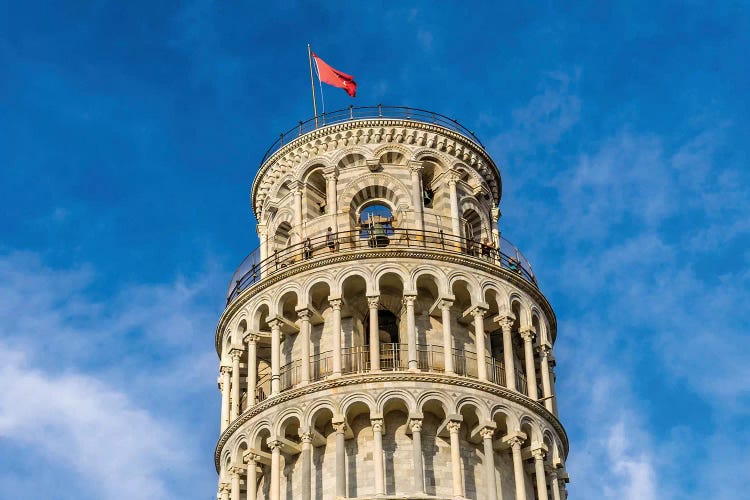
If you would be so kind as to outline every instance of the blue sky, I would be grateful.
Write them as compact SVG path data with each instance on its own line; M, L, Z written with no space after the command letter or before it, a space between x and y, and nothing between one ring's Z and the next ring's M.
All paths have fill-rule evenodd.
M750 442L750 318L750 184L749 15L747 3L614 2L463 5L458 3L287 3L270 9L245 2L99 2L1 2L0 7L0 229L0 498L215 499L216 478L212 463L219 413L213 333L231 271L257 244L247 194L262 154L280 132L311 116L306 42L334 67L354 75L360 87L354 102L338 89L326 88L327 109L378 103L426 108L454 117L478 134L500 166L504 182L501 230L525 252L558 316L557 367L561 417L569 432L572 499L730 499L746 489Z

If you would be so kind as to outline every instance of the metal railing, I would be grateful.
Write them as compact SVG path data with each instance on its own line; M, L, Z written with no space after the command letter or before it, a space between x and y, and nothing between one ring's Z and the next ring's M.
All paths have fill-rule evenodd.
M375 106L353 107L324 113L299 123L285 132L280 134L278 138L266 151L260 164L264 164L268 158L285 145L302 136L319 128L349 121L382 118L407 120L438 125L463 135L485 149L484 145L474 133L462 125L456 120L441 114L417 108L394 106L384 106L379 104Z
M350 252L362 250L436 250L481 259L515 273L536 286L537 283L529 262L514 245L504 238L500 238L500 248L485 245L474 239L469 239L439 231L424 231L406 228L388 228L387 232L379 232L362 229L320 235L276 251L260 261L260 249L255 250L245 258L234 274L227 295L227 305L240 293L265 277L297 263L331 255L340 252Z
M409 371L408 344L396 343L380 344L380 371ZM370 351L368 345L342 348L342 375L370 372ZM425 372L445 372L444 348L440 345L417 344L417 370ZM455 375L478 379L477 354L469 349L454 348L452 352ZM327 351L310 357L310 382L322 381L333 373L332 351ZM293 388L301 384L301 360L293 360L280 368L279 379L279 387L280 393ZM486 355L485 359L487 376L489 381L500 386L507 387L503 362ZM256 404L266 400L271 392L271 377L268 371L258 378L256 392ZM524 395L528 395L526 378L521 368L517 366L515 370L516 390ZM247 409L247 395L243 394L241 402L242 411Z

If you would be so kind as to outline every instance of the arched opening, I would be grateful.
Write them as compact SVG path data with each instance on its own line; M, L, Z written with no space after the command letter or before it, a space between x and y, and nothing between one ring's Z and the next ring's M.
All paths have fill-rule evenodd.
M368 240L368 246L373 247L384 247L388 245L391 237L394 233L393 224L394 218L390 207L384 203L375 201L373 203L364 205L360 210L358 219L359 223L359 238Z
M292 228L289 222L284 221L279 224L276 229L273 239L272 248L273 252L281 252L288 247L291 243L291 230Z
M482 233L482 222L481 217L474 209L467 209L464 213L464 237L477 246L484 236Z
M435 205L435 189L437 188L432 185L435 177L435 164L431 162L424 162L423 167L420 174L422 191L423 203L424 208L432 209Z
M327 183L322 171L319 169L313 172L309 175L305 184L306 196L306 205L305 209L307 219L313 219L328 213L327 200Z

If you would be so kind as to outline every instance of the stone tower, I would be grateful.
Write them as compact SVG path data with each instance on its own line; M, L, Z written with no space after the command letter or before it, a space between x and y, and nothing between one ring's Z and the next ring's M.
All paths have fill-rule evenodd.
M498 232L501 175L479 140L455 121L438 114L415 109L377 106L339 111L303 123L281 136L264 156L251 188L251 203L261 244L239 267L230 283L225 310L217 326L215 342L220 361L221 433L215 452L220 500L273 499L391 498L556 500L565 499L567 436L557 417L553 350L557 321L524 256Z

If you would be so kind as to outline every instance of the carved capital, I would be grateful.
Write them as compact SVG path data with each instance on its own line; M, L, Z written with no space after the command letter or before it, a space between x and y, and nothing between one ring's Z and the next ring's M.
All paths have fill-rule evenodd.
M534 459L537 460L544 460L544 459L546 455L546 451L542 448L538 448L531 450L531 454Z
M411 431L414 432L421 432L422 426L422 419L411 419L409 423Z
M307 444L312 443L312 433L310 432L304 432L300 433L300 439L302 443Z
M453 306L454 301L450 299L440 299L439 306L441 310L445 309L449 309Z
M239 466L232 466L230 469L230 474L234 477L240 476L244 471L245 469Z
M484 439L492 439L494 435L495 431L495 429L491 427L484 427L484 428L480 430L480 436Z
M219 493L221 494L226 493L230 493L231 491L231 484L227 482L221 482L219 486Z
M404 295L402 301L402 303L405 307L409 306L413 306L413 305L416 300L416 296L414 295Z
M479 317L483 319L486 314L488 310L489 309L477 306L470 311L470 314L475 318Z
M335 299L329 299L329 303L331 307L335 310L340 310L342 306L343 302L341 298L337 298Z
M379 296L367 296L368 306L371 309L376 309L378 308L380 303Z
M504 439L504 442L508 444L512 449L520 449L524 441L521 437L517 436L513 436L506 439Z
M409 170L412 174L415 173L420 174L424 167L423 162L419 161L410 161L408 165Z
M373 432L380 433L384 432L384 420L379 418L375 418L371 419L371 424Z
M220 371L221 375L229 375L232 373L232 369L231 366L221 366Z
M447 179L448 184L451 186L455 186L458 181L460 178L460 176L458 172L451 170L446 173Z
M514 323L516 318L512 315L510 315L506 316L500 317L496 319L498 323L503 330L510 330L512 327Z
M534 330L532 328L528 328L524 330L519 332L520 335L524 341L525 342L533 342L534 339L536 334Z
M259 334L250 332L246 335L244 339L246 343L251 344L255 344L260 341L261 336Z
M446 427L451 434L460 432L459 431L461 426L461 422L455 421L450 421L446 426Z
M332 424L336 433L344 433L346 430L347 426L346 422L335 422Z
M230 351L230 355L233 361L239 361L242 356L244 352L244 350L238 346L233 346Z
M307 308L301 308L296 311L300 320L307 321L311 318L312 314L312 312Z
M271 451L280 450L282 446L282 442L278 440L272 440L268 442L268 445L271 450Z

